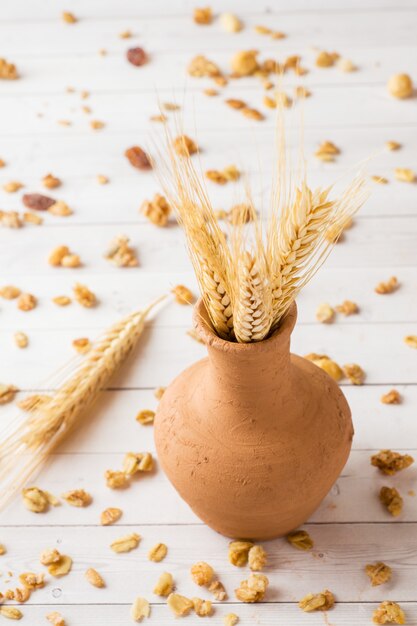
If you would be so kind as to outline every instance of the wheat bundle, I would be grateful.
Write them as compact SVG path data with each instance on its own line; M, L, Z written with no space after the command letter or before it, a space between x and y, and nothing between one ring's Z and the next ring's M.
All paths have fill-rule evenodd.
M278 164L272 186L273 191L265 228L257 214L249 197L251 224L246 225L248 214L243 212L228 237L220 227L203 182L203 176L197 172L191 158L177 153L174 148L170 131L166 129L166 137L169 148L169 162L166 166L162 181L167 195L185 232L188 248L204 302L214 328L219 336L228 340L242 342L261 341L276 329L299 292L325 260L346 225L367 198L365 178L359 174L339 197L330 198L332 187L312 190L308 187L305 168L295 177L288 164L282 123L278 126L279 138Z
M71 430L78 424L97 398L100 391L106 387L110 379L136 345L143 331L146 320L150 312L162 299L162 297L143 310L133 313L116 323L99 338L82 362L71 363L56 375L60 380L59 387L50 395L35 396L33 402L28 405L29 415L26 419L13 421L8 432L1 433L0 456L0 509L7 502L66 437Z

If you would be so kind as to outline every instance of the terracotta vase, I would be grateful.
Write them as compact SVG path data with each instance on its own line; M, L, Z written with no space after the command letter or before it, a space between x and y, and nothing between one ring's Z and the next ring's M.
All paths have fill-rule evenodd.
M338 386L324 371L305 359L290 353L290 336L297 318L296 304L292 305L279 329L269 338L258 343L242 344L224 341L215 334L202 301L195 308L194 321L197 332L207 346L208 357L194 364L179 375L166 390L159 406L155 421L155 435L158 457L164 471L180 495L206 524L223 535L236 538L267 539L286 534L306 521L319 505L339 475L349 455L353 434L350 410L345 398Z

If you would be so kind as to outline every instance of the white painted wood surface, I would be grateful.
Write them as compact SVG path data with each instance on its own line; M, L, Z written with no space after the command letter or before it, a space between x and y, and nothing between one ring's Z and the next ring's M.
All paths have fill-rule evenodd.
M187 570L194 561L204 559L212 563L230 593L227 603L216 606L214 624L229 610L238 613L242 624L323 624L323 614L303 615L296 601L308 591L333 590L339 602L328 618L336 626L371 624L372 610L384 599L401 601L409 624L417 625L417 529L416 466L393 478L382 477L369 463L369 456L382 447L417 453L417 352L404 345L403 336L417 333L417 186L394 181L394 167L417 168L417 98L399 102L389 97L385 85L390 74L408 71L417 82L417 5L415 0L321 0L312 4L307 0L260 2L210 2L215 11L238 11L246 28L235 37L222 32L217 23L205 28L193 25L191 0L120 0L116 3L96 0L14 0L1 6L0 54L17 64L23 78L14 82L0 81L0 155L8 164L0 170L0 205L3 210L20 210L23 191L41 191L40 178L50 171L63 179L63 186L50 194L71 204L75 214L65 219L47 215L43 226L0 230L0 284L15 284L39 297L39 306L28 314L17 310L15 302L0 301L0 381L14 383L24 392L49 388L48 375L72 356L71 340L83 336L93 337L117 319L179 283L196 288L180 230L173 224L167 229L155 229L137 212L141 202L160 189L155 177L132 170L122 153L135 143L151 146L159 127L148 120L158 109L157 100L181 102L185 127L200 142L202 167L220 167L234 162L249 175L256 202L266 204L272 168L274 115L269 110L263 123L250 122L222 104L227 97L239 97L261 108L262 92L258 82L250 79L230 83L217 98L207 98L201 91L211 83L186 77L185 67L194 54L204 53L224 67L236 49L259 48L262 58L299 53L311 71L304 79L284 78L287 93L303 83L313 92L302 108L297 104L287 137L291 146L298 145L297 124L303 116L306 154L311 185L324 185L349 176L349 171L369 156L368 173L387 176L389 185L373 185L370 199L324 267L299 298L299 322L292 339L295 353L325 352L341 363L359 362L368 374L361 388L342 382L355 421L354 449L344 471L318 511L305 526L316 541L312 554L295 551L283 540L268 542L270 588L264 602L253 607L235 602L233 590L248 573L227 564L227 540L208 530L178 497L158 467L122 492L108 491L102 475L107 468L119 468L126 450L154 450L152 427L142 427L133 419L140 408L155 408L154 387L168 384L183 368L204 354L204 348L185 334L191 323L191 309L172 304L162 310L146 331L138 351L102 395L84 423L58 451L34 482L56 494L81 486L93 494L94 503L83 511L64 504L45 515L30 514L17 499L0 516L0 541L7 546L7 554L1 557L1 590L17 584L15 576L23 570L39 570L38 555L46 546L55 546L74 557L74 569L67 578L52 580L23 607L24 623L43 624L47 611L60 610L70 625L129 624L129 605L137 594L152 601L152 621L167 626L175 621L152 589L159 572L172 571L180 594L205 595L192 584ZM138 249L140 268L129 270L113 268L102 257L108 243L118 233L126 233ZM346 298L359 303L361 313L324 327L315 321L315 308L323 301L338 305ZM50 302L53 296L70 293L75 282L85 283L99 296L99 307L89 311L76 304L62 310ZM356 63L360 70L351 74L314 68L314 48L336 50ZM45 261L50 248L65 243L81 255L84 267L76 270L53 269ZM395 485L404 496L404 513L394 520L382 508L376 495L383 484ZM365 563L384 560L394 568L393 580L386 586L371 588L363 570ZM107 546L113 538L135 530L143 536L139 549L127 555L114 555ZM221 188L208 184L215 206L226 208L243 196L238 184ZM312 157L319 142L329 139L343 150L335 163L321 164ZM132 45L141 45L152 55L150 64L137 70L125 62L124 51ZM120 506L125 513L116 527L103 528L98 523L100 513L106 506ZM82 574L88 566L98 567L108 585L103 591L88 586ZM265 24L288 33L285 40L273 42L252 32L255 24ZM390 296L376 296L373 286L392 275L399 277L400 289ZM160 540L170 546L167 558L161 565L148 562L147 549ZM404 398L400 406L382 405L379 397L395 385ZM24 351L16 349L12 335L17 329L27 332L31 345ZM6 195L1 186L11 179L26 184L21 193ZM15 418L16 408L6 405L0 409L0 422L5 426ZM73 27L60 22L61 10L72 10L81 20ZM403 144L402 151L387 153L383 144L392 138ZM105 121L105 129L94 132L89 128L89 118ZM96 174L108 175L110 185L97 185ZM120 40L119 32L132 29L133 39ZM61 118L73 121L66 129L56 124ZM83 103L93 108L90 117L80 110ZM89 100L80 100L80 90L91 91ZM97 53L103 47L109 52L104 58Z

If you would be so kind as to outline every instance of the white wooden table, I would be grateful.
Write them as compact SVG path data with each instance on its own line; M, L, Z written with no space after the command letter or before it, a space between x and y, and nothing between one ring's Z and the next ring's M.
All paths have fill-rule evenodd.
M71 218L47 217L43 226L0 230L0 284L15 284L39 297L39 307L28 313L17 311L14 302L0 301L0 381L14 383L24 392L44 388L40 383L72 355L71 339L83 336L93 337L121 316L180 283L196 288L179 228L156 229L137 212L142 201L161 189L153 176L132 169L122 153L133 144L146 145L157 128L148 118L158 113L157 99L183 103L184 126L201 144L203 167L219 168L234 162L251 176L259 200L268 187L272 167L274 115L267 109L264 123L251 122L225 106L222 100L234 96L262 108L262 89L254 78L231 82L216 99L202 94L209 81L186 78L185 65L200 52L227 68L230 57L239 49L259 48L263 57L301 54L310 72L302 81L288 75L283 82L288 92L303 82L313 93L304 105L305 151L310 158L320 141L332 140L343 152L334 164L309 159L311 185L330 183L367 156L374 155L368 172L388 177L389 185L373 185L372 195L346 237L299 300L299 322L293 337L293 351L303 354L311 351L328 353L341 363L358 362L368 374L363 387L342 385L353 411L356 434L351 459L329 495L305 527L316 541L312 553L297 552L282 539L268 543L270 589L263 604L245 605L235 602L233 590L248 573L227 563L227 541L201 524L171 488L161 471L121 492L107 490L102 473L108 468L119 468L125 451L154 450L152 430L134 422L138 409L155 407L154 391L203 354L205 349L185 334L190 325L191 308L170 304L146 332L136 355L102 394L97 406L34 482L57 495L81 486L93 494L93 505L83 510L64 505L42 516L28 512L18 498L0 515L0 539L8 551L0 560L4 589L7 572L40 571L39 552L53 546L75 559L72 574L60 580L52 579L23 606L24 624L44 624L46 613L58 609L71 625L128 624L130 602L139 594L152 601L151 621L162 626L175 622L168 609L151 591L160 572L170 571L183 595L205 595L190 580L189 568L197 559L211 562L229 592L229 601L217 606L211 622L219 624L225 612L237 612L243 624L323 624L323 614L303 614L296 605L302 595L330 588L338 600L328 619L336 626L367 625L378 602L389 599L401 602L410 624L417 624L417 498L409 494L416 488L417 466L387 480L369 465L370 454L381 447L417 453L417 353L404 344L403 336L417 333L417 186L394 181L394 167L417 168L417 98L399 102L387 95L386 80L394 73L409 72L417 82L417 5L415 0L332 0L282 2L210 2L215 11L234 10L246 24L240 35L226 34L217 24L201 28L192 22L190 1L17 0L1 5L0 54L17 64L22 77L17 81L0 83L0 155L8 164L0 173L0 183L18 179L26 185L22 192L42 191L39 179L50 171L63 180L63 187L51 192L75 209ZM127 234L139 251L139 269L116 269L102 258L108 242L119 233ZM69 291L76 280L86 284L98 295L101 304L91 311L74 305L59 309L50 298ZM325 300L335 305L348 298L360 304L360 314L323 327L315 321L315 308ZM354 74L314 67L315 48L337 51L360 66ZM58 244L66 244L81 255L84 267L76 270L55 269L46 264L47 253ZM382 509L377 496L381 484L395 485L404 496L404 513L394 520ZM379 560L389 563L395 573L390 584L372 589L364 572L365 564ZM144 536L138 551L114 555L108 545L115 537L134 531ZM140 44L150 55L150 64L136 69L125 61L126 48ZM125 513L116 527L100 527L98 514L108 506L119 506ZM238 194L234 188L210 186L215 206L228 208ZM374 294L374 285L394 274L402 284L397 293L384 297ZM161 565L147 561L148 548L160 540L169 546L168 556ZM86 567L96 567L107 581L106 590L92 588L83 578ZM258 23L286 32L288 38L275 42L252 31ZM395 385L404 397L401 406L382 405L379 396ZM1 209L21 209L20 194L0 192ZM16 349L11 334L18 329L27 332L31 343L25 351ZM61 10L73 11L80 19L74 26L61 22ZM401 152L383 151L387 139L403 143ZM104 130L91 131L88 118L104 121ZM291 144L298 140L295 123L288 133ZM97 174L108 175L110 184L99 186ZM134 33L129 41L117 36L127 28ZM0 417L4 424L12 409L3 406ZM69 128L56 124L62 118L73 121ZM85 103L93 109L90 117L80 110ZM83 89L92 93L85 102L79 95Z

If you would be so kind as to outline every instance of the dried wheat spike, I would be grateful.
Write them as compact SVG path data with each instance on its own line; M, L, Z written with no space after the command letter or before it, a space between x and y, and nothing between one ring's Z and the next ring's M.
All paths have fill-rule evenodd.
M266 274L265 269L253 255L246 251L240 263L238 281L238 292L235 300L234 323L234 331L237 341L242 342L253 342L260 341L266 337L270 331L272 319L272 294L270 285L266 279Z

